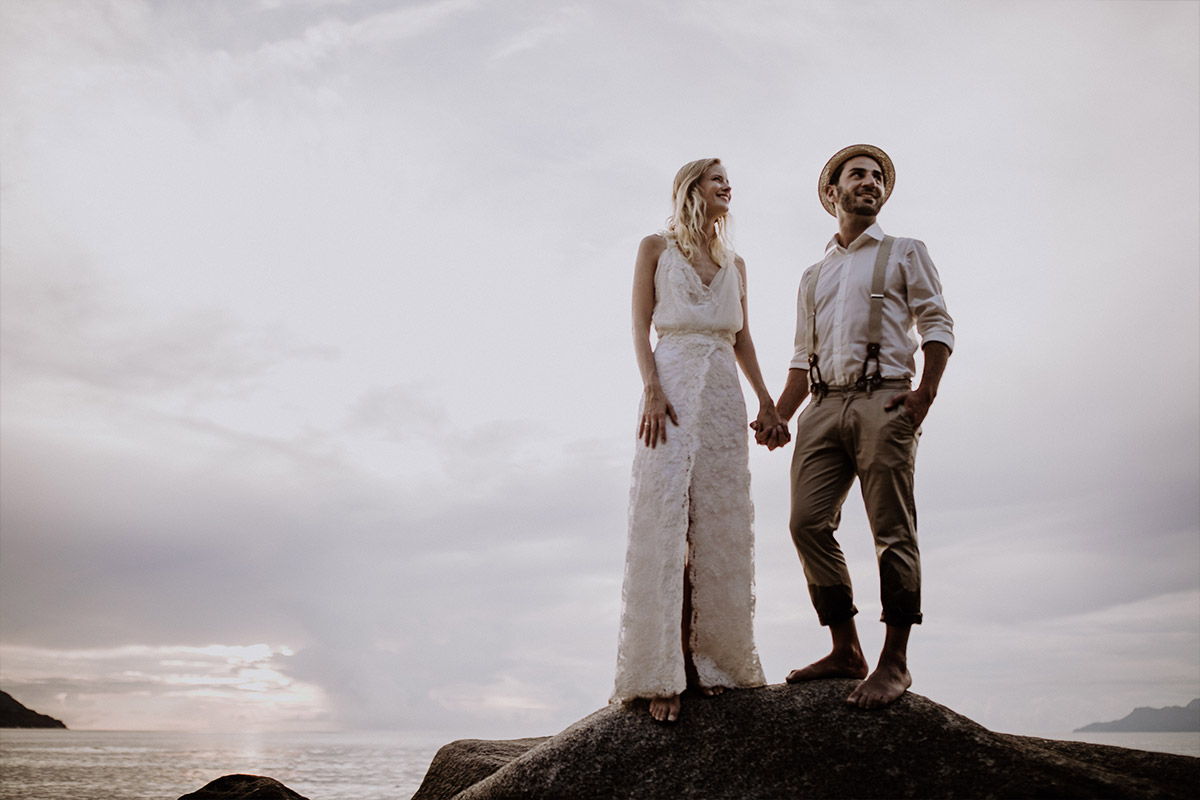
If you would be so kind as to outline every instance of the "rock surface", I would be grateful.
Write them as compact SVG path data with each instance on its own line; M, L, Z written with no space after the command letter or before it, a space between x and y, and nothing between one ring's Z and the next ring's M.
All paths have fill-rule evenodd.
M216 779L195 792L184 795L178 800L306 800L308 799L270 777L239 774L232 774Z
M53 728L66 729L66 725L61 721L52 717L36 712L26 707L6 692L0 691L0 728Z
M1200 699L1195 699L1185 707L1174 706L1162 708L1139 707L1122 719L1109 722L1096 722L1077 729L1076 732L1179 732L1200 731Z
M413 800L496 800L500 798L739 798L979 798L1088 797L1192 798L1200 779L1200 759L1107 746L997 734L919 695L909 693L884 710L864 711L843 702L856 681L831 680L793 686L774 685L754 690L731 691L714 698L686 697L680 721L671 727L650 720L644 703L603 708L553 737L505 741L460 740L439 750Z

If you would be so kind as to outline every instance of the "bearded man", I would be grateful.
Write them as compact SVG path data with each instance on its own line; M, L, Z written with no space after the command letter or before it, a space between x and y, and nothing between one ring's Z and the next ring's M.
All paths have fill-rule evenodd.
M807 396L812 398L797 421L791 472L792 490L790 528L819 621L830 629L833 647L827 656L786 676L789 683L828 678L865 678L846 700L862 708L881 708L901 696L913 682L906 663L910 627L921 622L921 579L913 485L917 442L954 344L952 320L943 301L940 279L923 241L886 236L875 219L892 192L896 175L891 159L880 148L862 144L843 148L823 167L817 188L821 202L839 226L822 260L805 271L800 284L795 354L777 408L784 423L769 430L756 426L756 440L772 449L787 443L787 422ZM835 538L842 504L857 477L875 543L881 586L882 620L886 626L885 642L875 670L870 673L858 638L851 581L843 553ZM916 370L914 327L923 353L923 370L916 390L910 386Z

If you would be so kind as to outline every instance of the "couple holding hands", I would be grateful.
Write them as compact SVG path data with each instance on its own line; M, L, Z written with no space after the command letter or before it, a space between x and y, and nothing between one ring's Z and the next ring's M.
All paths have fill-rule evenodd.
M819 175L818 199L839 224L822 260L805 271L799 283L796 346L784 389L774 402L764 383L747 323L746 264L731 248L726 231L732 190L725 168L715 157L684 164L674 179L672 212L665 231L643 238L636 259L633 293L633 339L644 388L630 493L629 532L613 703L647 699L651 716L662 723L678 720L684 690L697 688L704 696L766 684L753 637L753 536L745 404L737 373L738 365L759 398L759 412L751 425L757 442L773 450L791 442L788 422L805 399L810 400L797 421L791 468L791 532L819 621L831 630L832 652L787 676L788 683L827 678L863 679L846 701L864 708L880 708L901 696L911 684L906 657L910 627L922 621L913 478L917 440L955 340L937 272L922 241L885 236L875 220L894 187L895 169L887 154L872 145L851 145L832 156ZM858 640L850 575L835 535L843 502L857 477L876 546L886 638L877 666L871 671ZM912 388L918 339L924 354L918 387ZM657 332L657 345L651 349L650 326Z

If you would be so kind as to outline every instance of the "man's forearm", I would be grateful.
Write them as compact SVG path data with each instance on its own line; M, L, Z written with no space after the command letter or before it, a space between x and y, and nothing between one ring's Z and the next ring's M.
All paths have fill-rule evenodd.
M807 370L793 368L789 370L785 386L776 402L776 408L781 418L786 422L792 417L809 393L808 376Z
M930 342L923 347L923 357L924 363L922 375L917 391L927 394L930 400L936 397L939 385L951 352L949 348L943 342Z

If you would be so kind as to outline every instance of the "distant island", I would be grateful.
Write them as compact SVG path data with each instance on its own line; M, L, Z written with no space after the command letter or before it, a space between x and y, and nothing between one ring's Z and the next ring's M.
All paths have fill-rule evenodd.
M62 721L34 711L26 707L6 692L0 691L0 728L53 728L66 729L67 727Z
M1192 700L1186 707L1175 706L1160 708L1139 707L1122 719L1108 722L1097 722L1079 728L1074 732L1200 732L1200 698Z

